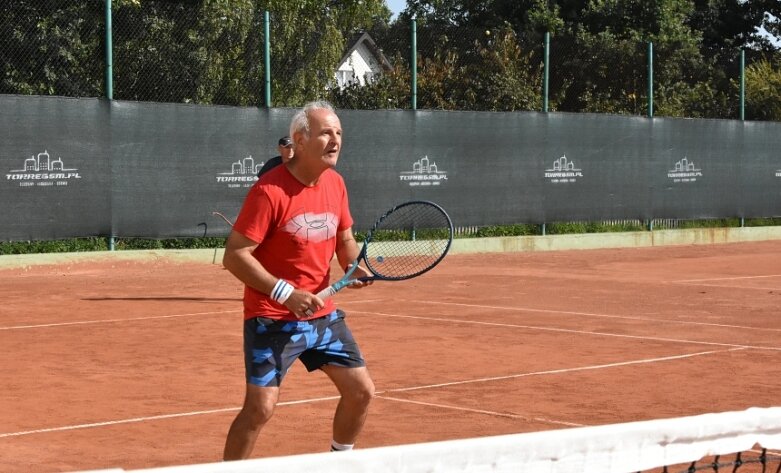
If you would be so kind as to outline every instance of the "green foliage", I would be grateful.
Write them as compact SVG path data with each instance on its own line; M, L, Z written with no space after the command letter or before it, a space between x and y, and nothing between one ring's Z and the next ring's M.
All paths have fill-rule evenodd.
M516 224L512 225L501 225L480 227L469 236L478 237L497 237L520 236L538 235L541 234L541 226L534 224Z
M753 219L746 219L744 224L747 227L776 226L781 226L781 218L755 218Z
M551 235L562 234L597 233L616 232L641 231L645 229L643 225L638 221L620 221L611 223L603 222L556 222L546 225L546 233Z
M408 108L411 100L411 95L409 87L411 73L408 69L402 66L401 58L397 55L393 61L394 67L376 79L363 86L356 81L343 88L334 87L329 90L329 99L335 107L345 109L399 109Z
M51 241L15 242L0 242L0 255L70 252L108 251L108 242L106 238L90 237ZM209 237L155 240L149 239L119 239L115 241L115 250L211 249L225 247L226 238ZM646 224L637 220L625 220L608 222L555 222L545 225L545 233L549 235L595 233L647 231ZM542 224L512 224L480 227L457 231L455 238L504 237L542 235ZM731 228L740 227L741 221L737 218L723 219L695 220L671 220L661 221L654 224L655 229L675 228L679 229L698 228ZM781 226L781 217L746 219L742 222L745 227ZM387 233L374 236L376 241L408 240L410 236ZM356 241L361 242L365 239L367 233L355 231ZM442 237L444 233L435 232L434 237ZM432 237L424 234L427 239Z
M727 1L713 0L410 0L397 21L389 24L390 12L383 0L113 0L113 96L117 99L253 106L264 105L264 11L270 12L272 106L298 106L314 98L329 98L340 108L406 108L410 106L410 18L418 18L418 108L455 110L540 110L542 101L542 38L545 31L552 33L550 110L641 115L647 113L647 43L654 44L654 106L656 116L736 118L738 114L737 60L740 48L765 55L764 61L751 64L747 80L747 116L752 119L778 120L778 46L756 32L759 25L772 34L781 35L781 3L776 0ZM0 93L76 96L104 96L104 2L67 0L15 0L4 5L0 23ZM368 86L351 85L344 89L333 89L334 73L350 39L359 31L369 31L392 62L393 69Z
M88 238L80 238L52 241L5 242L0 244L0 255L28 254L37 253L55 253L70 252L103 251L108 250L108 244L105 238L92 237Z
M268 0L260 6L272 12L271 43L272 100L274 106L298 106L310 100L324 98L333 84L336 69L349 40L355 32L372 28L375 24L389 21L390 13L383 0L351 0L340 2L337 8L330 0L308 0L304 1Z
M756 27L763 25L767 31L781 36L781 4L776 0L754 0L745 2L693 0L663 0L643 2L632 0L411 0L400 21L417 17L419 37L423 37L428 29L448 28L461 34L473 28L497 28L507 24L528 44L539 44L545 30L552 33L550 110L645 115L648 110L648 70L647 43L654 44L654 113L658 116L717 118L738 118L737 63L740 48L775 52L779 48L757 33ZM466 67L460 67L469 48L460 48L456 52L431 50L422 54L426 59L425 72L430 74L430 81L419 87L422 101L429 92L432 98L422 106L437 108L464 108L456 92L449 92L455 87L468 88L470 75ZM476 105L469 96L467 109L510 110L515 108L494 104ZM757 119L769 119L764 115L757 115Z
M0 22L0 94L24 94L80 96L101 96L103 88L103 17L102 2L86 2L74 0L60 0L55 9L41 7L38 2L19 0L11 2L3 2Z
M506 27L492 30L469 30L470 35L465 35L466 31L435 28L427 32L429 43L436 45L428 54L421 53L418 57L418 83L419 107L430 109L503 111L526 110L538 110L541 106L541 79L542 65L538 54L529 49L525 49L513 31Z
M781 121L781 54L776 54L775 61L761 60L750 65L746 70L746 118L754 120L768 120Z
M551 101L551 108L556 110L603 113L628 114L642 114L646 108L646 62L645 45L633 40L623 39L608 31L604 31L594 34L581 30L575 35L573 49L583 52L581 54L565 56L559 66L568 75L579 78L573 81Z
M0 243L0 255L43 253L109 251L108 239L103 237L89 237L47 241L6 242ZM160 240L146 239L115 239L115 250L193 249L206 248L224 248L226 238L207 237L201 238L164 239Z
M677 228L681 229L704 228L717 228L740 227L740 219L734 218L729 219L721 219L699 220L677 220Z

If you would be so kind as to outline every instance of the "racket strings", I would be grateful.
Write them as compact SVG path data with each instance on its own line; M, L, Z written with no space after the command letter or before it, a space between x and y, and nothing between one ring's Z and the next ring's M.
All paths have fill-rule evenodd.
M381 220L372 231L372 238L366 249L366 260L370 270L376 275L387 278L400 279L411 277L426 271L438 263L447 251L452 237L452 225L448 216L438 207L424 203L416 203L394 209Z

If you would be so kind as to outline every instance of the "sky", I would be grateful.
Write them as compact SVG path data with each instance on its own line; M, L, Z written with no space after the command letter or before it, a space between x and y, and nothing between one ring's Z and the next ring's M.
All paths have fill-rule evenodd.
M406 0L386 0L386 4L393 14L392 19L395 19L398 14L406 8Z

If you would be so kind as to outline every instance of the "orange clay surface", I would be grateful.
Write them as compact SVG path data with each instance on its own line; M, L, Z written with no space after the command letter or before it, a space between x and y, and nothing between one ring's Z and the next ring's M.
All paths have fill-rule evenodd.
M683 416L781 405L781 241L703 246L500 254L451 255L433 271L409 282L379 283L361 290L345 290L335 296L362 348L378 390L358 447L371 447ZM219 265L157 261L101 261L0 270L0 472L56 472L108 468L132 469L219 461L226 432L243 399L241 284ZM253 457L319 452L329 449L331 418L338 394L321 372L310 373L296 363L283 384L280 404L257 444Z

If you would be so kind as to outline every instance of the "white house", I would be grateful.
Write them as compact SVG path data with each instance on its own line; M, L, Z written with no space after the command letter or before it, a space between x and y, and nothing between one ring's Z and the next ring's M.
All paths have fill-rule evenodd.
M380 75L385 71L390 70L392 66L381 50L377 46L369 34L365 32L359 32L348 44L347 49L339 63L336 73L336 84L339 88L343 88L352 83L356 82L362 85L372 81L376 77Z

